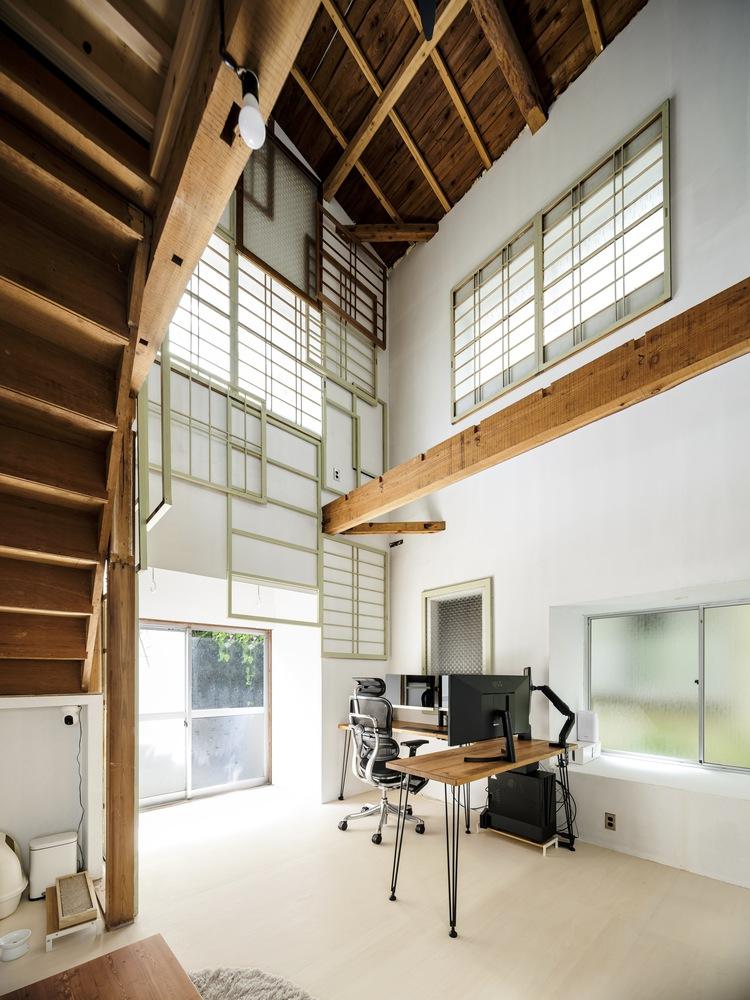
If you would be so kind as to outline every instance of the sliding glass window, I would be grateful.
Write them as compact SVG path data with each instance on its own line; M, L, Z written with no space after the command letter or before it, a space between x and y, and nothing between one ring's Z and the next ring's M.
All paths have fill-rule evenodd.
M606 749L737 768L750 768L750 603L700 606L694 608L590 617L589 622L589 672L590 708L599 714L602 746Z

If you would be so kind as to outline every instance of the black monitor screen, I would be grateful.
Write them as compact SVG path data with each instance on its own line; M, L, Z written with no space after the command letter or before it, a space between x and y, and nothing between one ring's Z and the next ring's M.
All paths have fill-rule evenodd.
M503 735L501 722L500 711L509 710L513 735L530 734L530 680L528 675L489 675L449 675L449 698L448 743L453 746L499 738Z

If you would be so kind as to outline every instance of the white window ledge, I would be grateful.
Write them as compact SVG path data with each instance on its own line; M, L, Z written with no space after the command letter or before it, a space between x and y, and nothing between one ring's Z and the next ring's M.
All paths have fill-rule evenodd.
M585 775L622 780L738 799L750 800L750 774L688 764L683 764L622 756L615 754L604 754L595 760L582 765L570 764L570 775L576 777Z

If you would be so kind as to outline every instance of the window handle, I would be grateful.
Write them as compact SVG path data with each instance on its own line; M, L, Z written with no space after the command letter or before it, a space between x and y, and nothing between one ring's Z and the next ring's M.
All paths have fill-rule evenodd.
M694 683L697 685L699 685L700 681L699 679L695 679Z

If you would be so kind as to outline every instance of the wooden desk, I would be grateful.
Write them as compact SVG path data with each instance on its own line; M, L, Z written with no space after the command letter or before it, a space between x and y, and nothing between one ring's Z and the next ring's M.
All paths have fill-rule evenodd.
M44 980L4 995L0 1000L136 1000L200 1000L200 995L166 943L161 935L156 935L106 954Z
M461 819L461 797L463 792L467 817L468 808L469 783L556 757L560 773L560 781L563 787L567 830L562 834L569 849L574 850L574 835L568 795L568 751L576 745L570 743L566 749L551 746L547 740L515 740L516 760L512 762L468 763L463 759L467 756L496 756L505 752L505 739L499 739L477 743L463 747L455 747L409 758L403 758L386 762L386 768L402 773L392 873L390 900L395 901L405 823L404 818L408 804L409 792L408 776L413 775L442 783L444 787L448 880L450 937L456 937L458 862ZM451 807L449 820L449 787ZM466 833L470 832L467 818Z
M424 723L402 722L394 719L392 726L392 732L405 734L417 738L447 740L447 728ZM351 731L348 722L340 722L336 728L345 732L341 777L339 800L343 800L346 774L349 756L351 740Z

